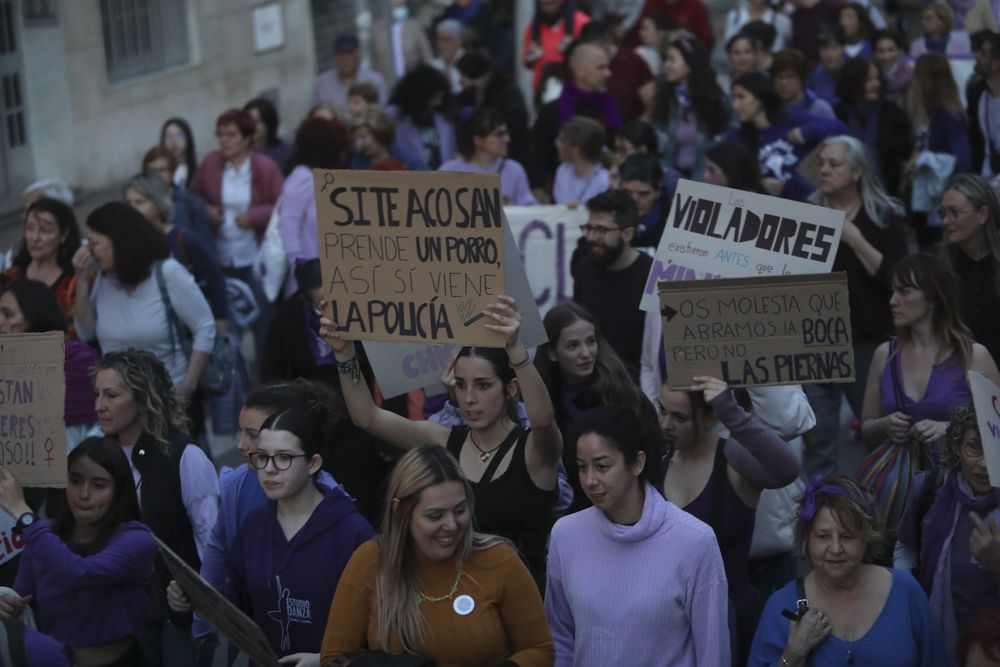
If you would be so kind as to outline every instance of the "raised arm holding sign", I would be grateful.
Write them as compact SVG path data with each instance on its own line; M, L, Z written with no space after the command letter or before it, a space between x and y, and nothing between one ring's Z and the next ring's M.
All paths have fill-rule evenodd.
M376 437L402 449L411 449L427 444L446 446L458 460L470 481L488 483L493 475L511 474L513 456L523 457L529 479L522 479L526 498L517 500L519 509L512 509L502 525L492 525L482 517L505 515L503 508L477 505L478 529L507 537L522 546L531 543L526 555L533 573L538 574L544 566L544 548L548 527L547 518L552 500L543 490L556 489L556 471L562 448L561 436L555 424L553 407L546 388L520 338L520 317L515 300L500 294L495 301L487 305L477 326L498 334L504 343L502 348L466 347L460 352L454 366L456 396L466 427L449 428L432 422L410 420L375 406L364 378L359 372L355 346L329 317L321 318L320 334L335 353L340 374L342 391L353 423ZM515 403L520 392L532 427L525 433L516 419ZM509 526L519 526L514 533Z

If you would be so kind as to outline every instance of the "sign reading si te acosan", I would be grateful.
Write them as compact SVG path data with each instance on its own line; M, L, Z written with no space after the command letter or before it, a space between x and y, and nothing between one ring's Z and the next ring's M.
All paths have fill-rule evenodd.
M64 371L64 335L60 332L0 335L0 465L14 475L23 487L65 487L67 483L67 461L64 409L65 380Z
M668 382L671 389L690 389L693 376L710 376L722 379L734 387L829 382L847 382L855 380L846 274L839 272L835 274L673 282L659 284Z
M640 308L651 313L658 309L657 282L666 281L830 273L842 231L844 214L837 210L734 189L680 180L648 278Z
M419 172L314 171L319 249L326 298L330 305L330 314L340 330L350 339L503 346L503 336L484 327L483 308L506 293L502 199L498 175Z

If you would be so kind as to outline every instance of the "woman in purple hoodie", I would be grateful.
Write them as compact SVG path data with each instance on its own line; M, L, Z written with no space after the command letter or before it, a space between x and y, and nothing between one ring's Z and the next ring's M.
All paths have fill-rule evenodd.
M332 488L316 484L323 462L322 443L326 442L321 422L307 408L295 406L269 416L261 426L257 448L247 455L269 502L249 512L227 554L227 575L219 590L251 615L284 663L305 667L318 667L320 647L331 602L341 573L357 547L375 535L370 525L355 508L352 499L339 486ZM189 601L175 581L168 587L168 600L173 611L182 612L189 608Z
M20 597L0 595L0 618L19 617L30 603L40 630L62 643L73 656L74 664L89 667L128 667L147 664L142 657L136 639L143 625L150 580L153 574L155 549L151 530L140 521L140 511L129 462L116 441L97 437L84 440L68 457L68 485L65 492L67 506L54 521L41 521L25 502L23 492L15 477L0 467L0 507L17 520L14 530L22 534L25 545L14 589Z

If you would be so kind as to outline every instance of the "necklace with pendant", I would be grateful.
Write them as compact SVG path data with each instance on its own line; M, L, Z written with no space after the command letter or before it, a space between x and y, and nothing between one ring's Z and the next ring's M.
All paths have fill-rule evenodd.
M469 436L472 443L480 453L479 457L482 463L488 462L491 457L505 442L502 442L494 448L487 450L485 450L479 446L475 439L473 432L470 429Z

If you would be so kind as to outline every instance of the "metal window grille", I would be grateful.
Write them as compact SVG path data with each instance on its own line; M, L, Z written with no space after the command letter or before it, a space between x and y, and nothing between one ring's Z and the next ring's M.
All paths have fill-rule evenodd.
M16 28L14 14L13 2L10 0L4 0L0 5L0 56L5 55L11 55L17 53Z
M111 83L151 73L188 62L190 57L187 24L187 0L101 0L100 5L108 78Z
M47 25L54 25L57 21L57 0L22 0L23 11L26 26L31 27Z
M3 110L4 124L6 131L7 147L12 148L26 144L27 140L23 99L19 73L10 73L0 77L0 84L3 94Z

